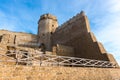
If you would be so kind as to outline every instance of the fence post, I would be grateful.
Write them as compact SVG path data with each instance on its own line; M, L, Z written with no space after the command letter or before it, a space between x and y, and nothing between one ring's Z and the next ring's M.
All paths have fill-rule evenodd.
M18 53L15 49L15 56L16 60L16 64L17 66L19 61L18 58Z
M42 61L43 53L40 53L40 66L42 66Z
M60 63L60 56L58 56L58 66L60 66L59 61Z

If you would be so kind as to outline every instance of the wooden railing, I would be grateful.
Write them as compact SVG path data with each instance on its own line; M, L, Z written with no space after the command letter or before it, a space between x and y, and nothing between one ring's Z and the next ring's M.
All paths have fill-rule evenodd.
M81 67L94 67L109 68L113 68L117 67L117 64L113 62L106 61L96 60L81 58L74 57L62 56L53 55L43 54L43 53L38 51L32 52L27 51L13 50L8 50L6 54L4 54L0 53L0 60L1 64L3 62L8 62L6 63L13 62L16 64L14 65L29 65L33 66L31 65L40 66L66 66ZM7 59L3 60L5 59L1 59L5 57Z

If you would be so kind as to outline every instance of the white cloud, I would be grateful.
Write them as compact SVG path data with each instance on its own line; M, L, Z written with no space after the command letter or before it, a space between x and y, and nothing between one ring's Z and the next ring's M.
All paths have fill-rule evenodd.
M108 9L111 13L115 13L120 12L120 0L110 0L109 3L109 9Z
M94 25L97 27L97 30L94 30L95 33L99 41L101 41L104 45L108 52L112 53L115 57L119 64L120 64L120 1L118 0L109 0L109 2L103 4L106 5L107 5L105 10L107 13L102 16L98 18L98 17L92 20L96 20L93 22L98 25Z

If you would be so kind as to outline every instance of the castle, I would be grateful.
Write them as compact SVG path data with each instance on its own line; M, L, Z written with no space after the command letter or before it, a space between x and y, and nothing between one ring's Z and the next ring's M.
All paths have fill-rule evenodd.
M33 51L36 49L38 49L46 54L57 55L63 56L67 56L83 58L101 60L108 61L117 63L112 54L110 54L106 51L101 43L97 41L97 40L93 33L91 32L89 22L87 17L83 11L82 11L64 23L60 26L58 26L57 18L53 15L49 14L45 14L41 16L38 22L38 31L37 35L25 33L17 32L13 32L5 30L0 30L0 48L1 48L7 51L7 50L12 49L16 49L29 51ZM6 53L5 51L4 53Z

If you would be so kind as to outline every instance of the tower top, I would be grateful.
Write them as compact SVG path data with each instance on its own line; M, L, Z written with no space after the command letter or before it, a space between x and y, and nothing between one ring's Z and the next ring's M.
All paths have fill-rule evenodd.
M79 13L83 16L85 16L85 12L83 11L82 11Z
M40 20L47 19L52 19L57 21L57 20L56 16L55 16L51 14L47 13L48 14L44 14L40 16Z
M57 21L57 17L51 14L48 13L46 14L41 15L39 21L38 22L39 24L40 20L49 19L53 19L51 20Z

